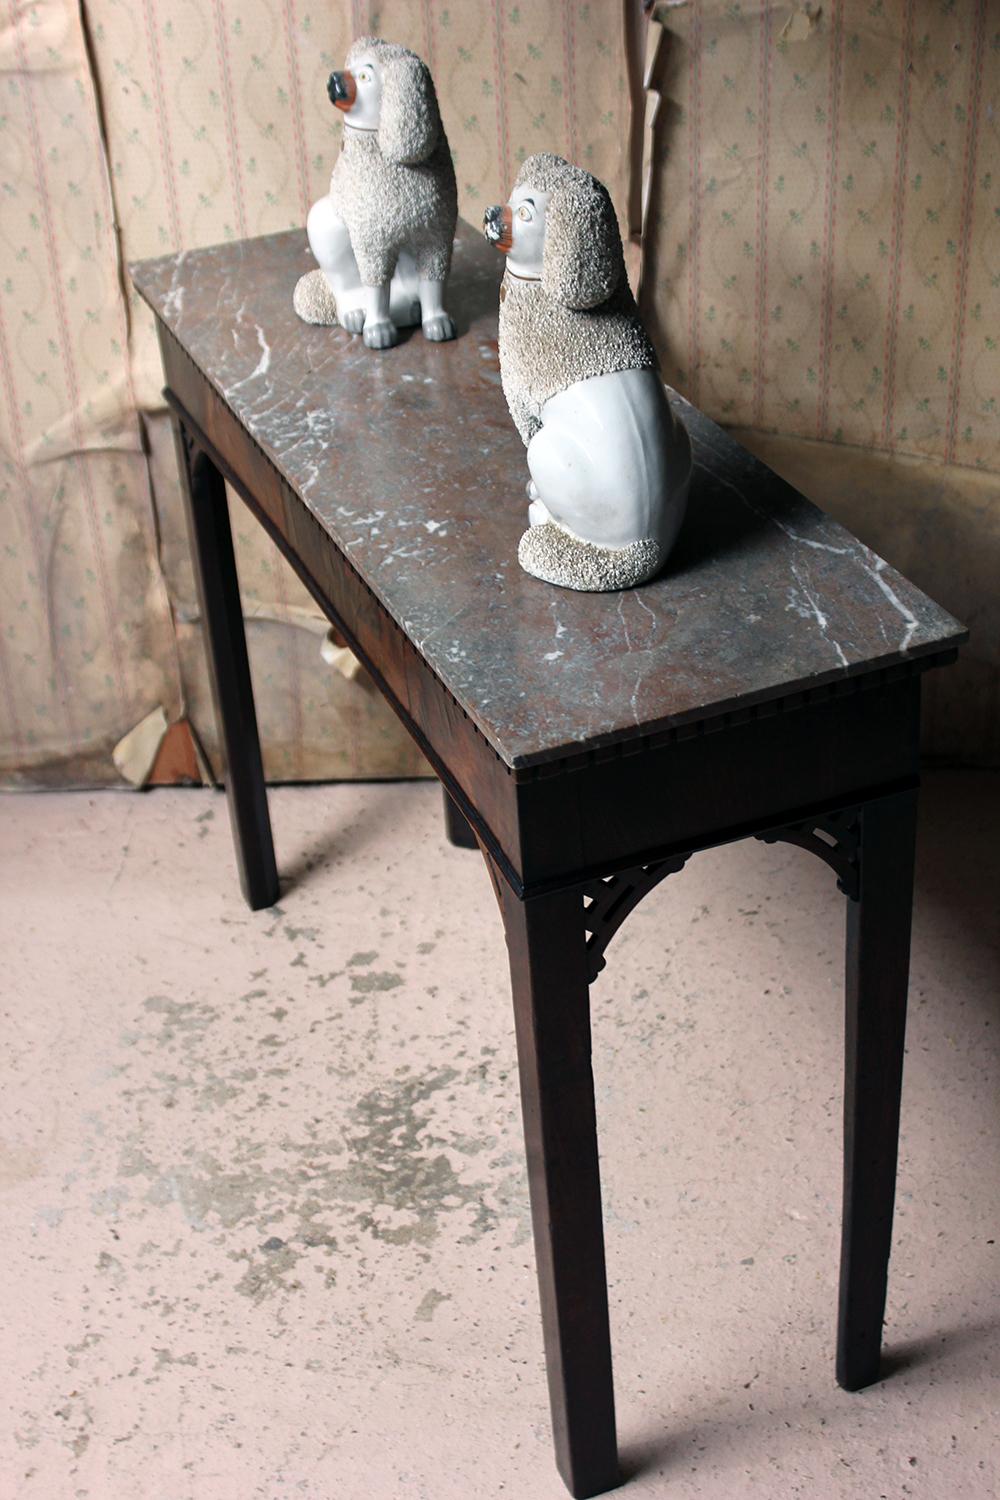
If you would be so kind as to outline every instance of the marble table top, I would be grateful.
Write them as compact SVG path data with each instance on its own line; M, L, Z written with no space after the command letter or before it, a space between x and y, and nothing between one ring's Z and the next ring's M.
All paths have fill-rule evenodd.
M292 290L299 275L314 266L303 232L293 231L142 262L131 269L136 287L509 767L520 768L712 717L953 648L967 633L949 614L678 396L675 404L692 437L695 461L687 521L664 573L643 587L623 593L585 594L561 590L524 575L516 562L517 542L526 524L526 456L502 398L497 353L497 294L502 261L476 231L461 225L447 301L460 331L455 343L431 344L416 329L391 351L372 351L342 329L307 327L292 312Z

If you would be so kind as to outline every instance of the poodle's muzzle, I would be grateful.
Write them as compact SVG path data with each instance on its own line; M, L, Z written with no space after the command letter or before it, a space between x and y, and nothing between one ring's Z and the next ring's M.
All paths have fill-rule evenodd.
M355 101L357 94L357 87L355 79L351 71L333 71L328 79L328 96L335 107L344 111L349 111Z
M507 253L513 248L513 211L509 205L493 205L485 211L483 223L484 234L488 242L502 253Z

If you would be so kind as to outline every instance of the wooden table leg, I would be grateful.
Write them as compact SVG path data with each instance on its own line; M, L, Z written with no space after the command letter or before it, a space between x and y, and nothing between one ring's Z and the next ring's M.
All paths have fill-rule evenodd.
M582 897L577 890L520 901L502 878L498 880L510 959L526 1152L556 1460L561 1474L573 1496L594 1496L614 1487L619 1481L591 1049L589 990L586 976Z
M910 948L916 806L915 790L866 804L861 811L860 864L860 900L848 902L847 929L845 1131L844 1194L837 1369L837 1380L847 1390L857 1390L878 1379L893 1216Z
M204 453L190 444L181 424L175 419L175 436L215 709L226 761L226 789L242 891L251 910L274 905L279 889L228 508L223 477Z
M442 787L444 803L445 829L448 840L455 846L467 849L478 849L478 843L469 823L445 787Z

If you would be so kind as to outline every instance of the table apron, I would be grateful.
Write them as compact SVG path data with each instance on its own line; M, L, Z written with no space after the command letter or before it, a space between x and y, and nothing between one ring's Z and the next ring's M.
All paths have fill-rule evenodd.
M860 678L850 692L788 709L754 713L737 724L707 722L700 733L634 754L518 785L518 868L526 887L544 889L566 882L582 871L590 876L730 841L803 820L808 814L836 811L916 786L918 780L920 672L869 688Z

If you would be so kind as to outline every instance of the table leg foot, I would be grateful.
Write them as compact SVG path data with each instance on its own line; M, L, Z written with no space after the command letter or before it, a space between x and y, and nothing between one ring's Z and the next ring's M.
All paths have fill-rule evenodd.
M589 996L580 892L575 890L520 901L501 878L500 885L512 980L522 1107L541 1309L557 1466L572 1495L582 1497L603 1493L619 1483L591 1047Z
M909 964L916 804L915 790L866 804L861 811L859 900L848 902L847 926L844 1198L837 1362L837 1380L846 1390L858 1390L879 1379L882 1331L892 1233Z

